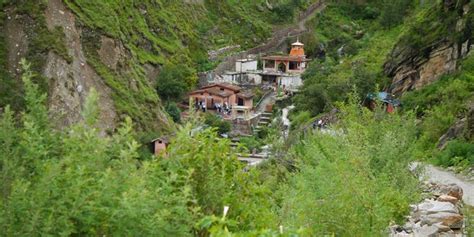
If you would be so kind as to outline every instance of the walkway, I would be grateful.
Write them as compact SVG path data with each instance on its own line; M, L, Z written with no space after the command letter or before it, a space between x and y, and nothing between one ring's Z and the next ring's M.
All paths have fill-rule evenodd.
M265 110L267 105L274 105L276 101L276 93L272 91L272 92L265 94L264 96L256 107L255 113L261 113L266 112Z
M287 139L289 135L291 124L291 122L288 117L290 111L296 107L294 105L290 105L282 110L282 121L284 130L282 131L284 139Z
M431 165L426 165L425 170L425 174L429 181L437 183L445 184L449 184L453 183L459 185L463 190L463 200L467 205L474 206L474 183L465 180L464 178L447 171L440 169L442 168L435 167Z

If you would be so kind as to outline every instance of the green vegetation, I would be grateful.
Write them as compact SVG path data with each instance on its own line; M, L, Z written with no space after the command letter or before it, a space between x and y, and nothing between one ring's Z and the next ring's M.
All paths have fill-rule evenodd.
M454 5L454 9L446 9L445 5L440 3L434 4L430 7L425 8L418 14L411 18L408 25L406 26L398 45L404 48L408 48L413 55L422 55L435 44L443 40L447 40L454 43L462 43L472 37L472 28L474 25L474 14L470 10L461 25L464 26L467 30L459 32L455 29L459 28L458 22L461 18L463 11L462 7L468 3L468 0L458 0ZM470 2L470 8L474 7L474 3Z
M9 15L22 14L27 14L29 18L25 18L25 29L26 37L32 39L28 46L28 58L32 63L32 69L38 73L44 65L46 56L49 51L54 52L70 62L71 58L68 54L64 41L64 32L59 27L49 31L46 25L46 20L44 14L45 5L44 1L34 0L26 0L12 1L6 0L0 2L0 28L5 29L6 19L7 21L6 12L2 10L9 7L14 4L18 7L13 11ZM0 82L2 85L0 88L0 106L4 107L8 104L16 109L20 109L24 106L22 85L16 81L7 69L8 52L6 40L6 30L0 31ZM36 77L35 82L39 83L41 90L44 92L48 91L48 82L46 78L40 77ZM36 24L26 23L34 20Z
M474 166L474 143L468 143L464 141L454 140L449 142L446 148L442 151L440 153L436 158L436 164L446 167L453 166L459 167L462 169L466 169Z
M251 137L242 137L240 140L240 144L241 144L250 152L252 152L254 149L259 150L262 145L261 140L260 140L253 136L249 136Z
M412 159L413 146L412 142L415 138L413 116L402 117L386 114L381 110L374 113L360 107L354 103L360 100L352 100L352 104L340 106L342 117L340 123L331 128L335 131L340 131L337 136L317 133L301 140L300 144L296 145L291 153L297 160L296 165L300 171L289 177L288 183L283 190L283 205L282 214L285 225L296 226L307 226L306 236L321 236L325 234L339 236L350 236L355 233L362 236L381 236L389 221L402 221L407 211L407 207L409 203L417 200L417 181L406 168Z
M309 51L316 56L321 55L318 45L323 43L325 55L311 62L310 67L303 76L304 84L301 92L295 98L297 112L309 111L311 117L331 109L336 102L345 101L355 85L358 90L362 99L366 94L375 90L377 85L382 88L388 85L389 81L383 71L383 65L389 52L395 43L401 30L400 27L386 29L373 23L373 19L369 18L365 19L360 16L366 14L354 12L353 8L347 9L338 5L328 6L323 14L317 17L313 24L317 25L314 35L306 36L310 42ZM361 11L368 10L363 7ZM342 56L338 51L342 50ZM312 49L317 46L316 51Z
M158 95L165 101L175 101L179 102L183 100L184 94L192 88L196 84L197 80L195 73L189 68L184 65L177 63L168 63L163 66L161 71L157 79L157 85L159 85L157 88Z
M466 117L467 113L466 107L473 101L474 83L474 57L470 56L462 62L461 70L454 74L445 76L438 81L417 91L410 92L404 95L402 99L405 110L415 110L418 117L422 119L422 123L418 127L420 139L418 143L419 151L418 158L432 160L438 165L447 166L457 165L465 167L474 165L472 158L466 150L472 149L472 138L461 136L460 140L449 143L445 151L440 152L436 147L438 143L438 139L455 123L458 118ZM459 152L454 152L453 149L460 149Z
M89 95L82 114L84 121L62 131L53 130L47 115L46 97L32 81L32 71L24 64L24 76L26 109L17 124L8 106L0 118L0 225L5 235L65 235L218 236L228 235L245 236L278 235L279 224L283 226L283 236L348 235L359 233L364 236L380 235L391 221L400 221L408 210L408 204L417 199L417 179L405 168L411 160L414 132L413 116L388 115L380 111L374 113L360 107L354 102L339 107L343 112L342 122L333 128L337 131L345 131L335 136L318 134L312 134L291 148L286 156L271 160L262 167L248 170L236 158L227 139L220 139L212 129L192 132L193 124L183 126L172 140L165 157L155 157L139 152L140 146L134 139L132 119L127 118L117 131L109 137L102 137L95 126L98 117L97 95L93 90ZM223 206L231 207L226 216L221 218Z
M225 134L231 131L231 123L228 121L226 121L221 117L217 115L210 113L206 113L204 123L209 126L213 128L216 128L218 133L221 134Z

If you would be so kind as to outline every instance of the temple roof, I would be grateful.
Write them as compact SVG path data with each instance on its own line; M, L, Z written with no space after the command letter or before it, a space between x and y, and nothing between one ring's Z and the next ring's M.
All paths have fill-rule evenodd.
M292 46L304 46L304 44L300 42L299 41L298 39L297 42L293 43Z
M289 55L291 56L268 56L262 57L262 59L267 60L272 60L285 61L289 61L302 62L311 61L311 60L306 58L303 54L303 56L293 56Z

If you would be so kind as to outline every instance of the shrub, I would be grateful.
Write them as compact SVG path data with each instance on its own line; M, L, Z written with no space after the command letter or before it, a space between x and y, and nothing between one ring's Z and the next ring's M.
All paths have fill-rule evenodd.
M175 102L170 102L166 104L165 108L166 112L170 115L174 122L180 122L181 120L181 111L178 107Z
M466 168L474 166L474 144L459 140L454 140L449 142L445 149L441 152L434 158L436 158L435 163L442 166L446 167L453 166L458 166L462 168Z
M220 134L225 134L231 131L231 126L230 122L226 121L222 118L214 114L210 113L206 113L204 123L210 126L210 127L217 128L217 132Z

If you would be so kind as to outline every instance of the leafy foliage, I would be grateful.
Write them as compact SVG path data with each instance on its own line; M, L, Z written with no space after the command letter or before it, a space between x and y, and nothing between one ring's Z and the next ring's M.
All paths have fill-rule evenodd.
M306 36L310 38L315 37L315 45L309 47L319 47L311 51L320 56L311 63L303 76L304 84L300 93L295 98L296 112L309 111L311 117L331 109L337 102L346 101L354 85L358 89L360 97L365 97L366 93L373 92L379 85L382 89L388 85L388 81L383 71L383 65L401 30L401 26L387 29L374 23L372 17L364 17L354 11L364 11L365 7L357 8L348 7L358 4L350 2L347 6L342 3L334 4L326 9L324 13L314 20L317 25L314 36ZM368 6L377 6L376 2L368 4Z
M459 140L455 140L448 143L447 147L436 157L436 164L446 167L453 166L457 166L465 169L474 166L474 144Z
M470 56L462 62L461 70L454 74L445 76L439 80L419 90L407 93L401 98L404 105L404 110L415 110L417 115L422 121L418 129L419 137L418 147L419 152L417 156L424 159L429 159L433 158L434 162L441 165L453 165L458 162L448 159L454 159L450 151L443 152L439 155L436 147L439 139L454 123L459 118L466 117L466 107L473 98L474 84L474 57ZM462 142L455 142L453 146Z
M205 119L204 123L211 127L217 128L218 133L220 134L224 134L229 132L231 128L231 125L229 121L226 121L222 118L214 114L210 113L206 113L205 115Z
M341 107L342 114L341 123L330 128L335 134L314 134L307 137L294 147L293 155L297 160L297 166L300 172L291 176L282 190L283 200L282 217L284 224L296 228L301 225L307 228L306 235L311 236L331 235L342 236L356 234L366 236L374 236L381 235L390 221L402 221L408 210L408 204L417 199L417 182L415 177L411 176L406 168L412 158L413 145L411 141L415 139L413 118L385 114L382 110L372 113L365 109L361 109L354 103Z
M98 106L96 93L91 92L85 104L82 121L62 131L51 130L45 104L45 97L31 80L32 75L26 63L24 76L26 109L17 124L10 108L6 108L0 119L0 224L5 235L83 235L212 236L227 235L247 236L276 235L280 224L284 224L284 235L311 235L329 232L340 234L353 233L376 234L392 220L398 220L404 215L409 203L416 197L416 179L407 173L406 165L410 161L413 136L412 118L360 110L355 102L342 107L344 116L340 125L333 128L337 131L344 131L335 136L312 134L290 150L290 155L284 159L297 165L298 171L290 174L280 159L272 160L260 168L246 170L230 146L230 140L218 138L213 129L195 130L193 124L187 124L178 131L163 157L139 157L150 155L139 152L140 146L134 138L132 121L128 117L113 135L104 138L96 127ZM219 219L223 206L229 206L230 210L225 217Z

